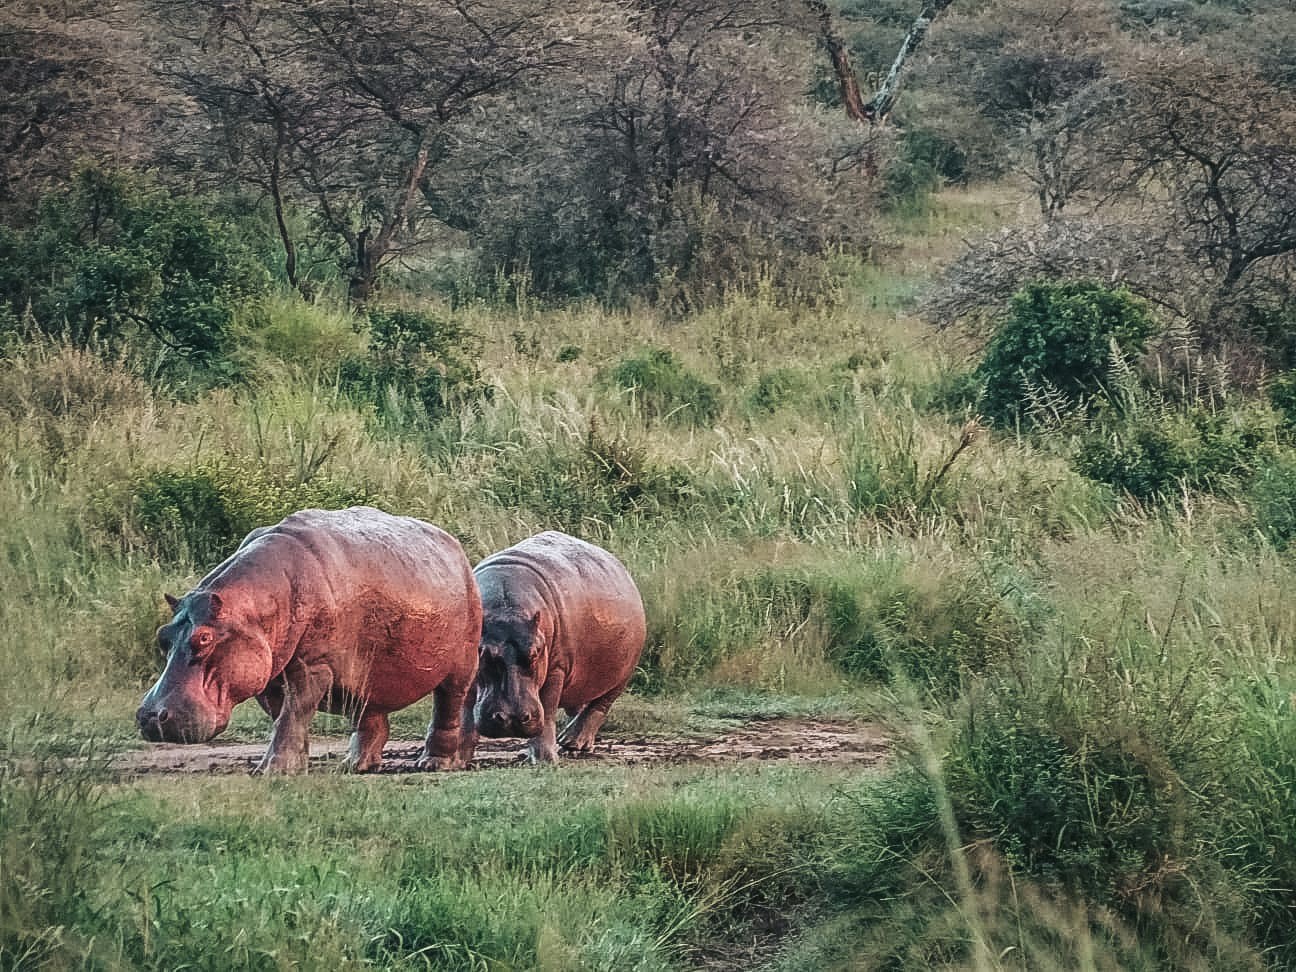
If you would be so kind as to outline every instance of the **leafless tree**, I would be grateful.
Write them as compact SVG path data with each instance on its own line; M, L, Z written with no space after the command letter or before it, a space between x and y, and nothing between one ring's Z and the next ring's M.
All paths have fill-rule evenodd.
M141 39L121 5L103 0L77 0L53 5L27 0L12 0L0 6L0 213L29 209L42 188L67 175L78 159L127 163L146 159L152 147L147 136L162 92L150 83L141 54Z
M1105 174L1094 164L1094 136L1100 135L1118 109L1110 93L1111 71L1129 46L1115 22L1110 5L1100 0L1070 0L1063 4L1039 4L1029 0L994 0L971 12L950 14L934 44L926 80L945 95L944 115L954 118L959 110L983 118L1011 154L1013 165L1034 184L1042 216L1054 219L1085 194L1104 187Z
M1121 175L1117 188L1145 199L1158 200L1173 211L1187 246L1211 279L1221 298L1228 299L1257 269L1296 256L1296 92L1266 82L1242 64L1224 63L1194 53L1144 58L1130 69L1123 85L1122 111L1112 121L1111 153Z

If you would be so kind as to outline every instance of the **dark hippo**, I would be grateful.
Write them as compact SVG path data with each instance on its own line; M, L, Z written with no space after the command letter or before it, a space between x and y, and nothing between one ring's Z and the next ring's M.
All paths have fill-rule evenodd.
M354 727L347 763L356 771L377 768L389 733L388 714L435 692L434 715L418 765L430 769L460 768L461 714L475 675L481 626L481 605L467 559L456 539L431 524L363 506L340 511L303 510L272 526L253 530L236 551L182 598L166 597L175 615L157 634L167 658L166 669L144 698L136 716L142 735L152 741L193 743L209 741L227 726L233 705L255 696L274 721L269 747L257 771L296 773L307 766L309 722L317 709L351 716Z
M589 751L612 703L624 690L634 672L644 644L646 629L642 597L626 569L610 552L560 532L544 532L485 559L473 570L483 601L483 627L474 707L465 712L464 757L471 758L478 732L489 737L528 737L531 762L556 762L558 743L573 751ZM556 736L555 715L560 705L571 717L560 738Z

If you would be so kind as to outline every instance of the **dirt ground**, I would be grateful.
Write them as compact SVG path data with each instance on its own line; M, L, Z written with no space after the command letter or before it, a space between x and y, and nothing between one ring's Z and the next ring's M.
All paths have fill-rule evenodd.
M877 726L796 719L780 719L752 722L715 737L648 738L616 737L599 740L593 753L561 755L563 760L624 765L782 761L806 763L871 765L882 761L889 752L889 740ZM265 753L265 743L216 743L197 745L158 744L119 756L115 765L123 776L205 773L248 773ZM471 768L482 769L521 764L523 740L482 740ZM411 773L422 744L422 740L391 740L385 749L382 773ZM338 765L348 746L345 738L327 737L311 739L311 768L322 770Z

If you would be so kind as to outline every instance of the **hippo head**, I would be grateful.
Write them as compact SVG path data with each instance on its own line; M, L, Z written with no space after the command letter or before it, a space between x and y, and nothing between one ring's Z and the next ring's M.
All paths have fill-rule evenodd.
M234 705L262 691L272 675L272 654L269 639L260 626L248 623L215 592L195 591L180 599L166 595L174 617L158 631L158 646L167 659L164 671L145 696L136 716L143 737L154 742L200 743L208 741L226 728Z
M539 630L540 614L529 617L505 620L490 618L485 621L480 646L475 719L479 732L486 737L535 737L542 731L545 718L539 692L548 675L548 656L543 635Z

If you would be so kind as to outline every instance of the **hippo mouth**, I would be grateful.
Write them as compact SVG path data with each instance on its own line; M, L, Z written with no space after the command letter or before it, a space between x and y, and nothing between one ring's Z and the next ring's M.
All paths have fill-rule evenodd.
M162 706L155 709L140 708L136 715L137 724L144 739L151 742L162 743L196 744L208 742L228 727L229 715L209 721L191 718Z
M529 739L540 735L543 730L543 720L536 720L525 722L518 718L512 718L498 714L478 718L478 730L481 735L488 738L524 738Z

